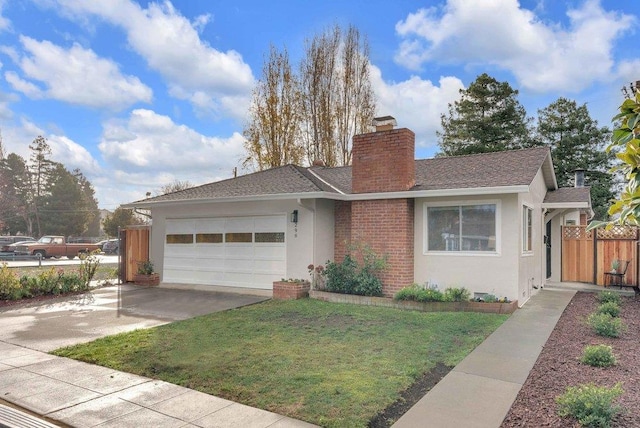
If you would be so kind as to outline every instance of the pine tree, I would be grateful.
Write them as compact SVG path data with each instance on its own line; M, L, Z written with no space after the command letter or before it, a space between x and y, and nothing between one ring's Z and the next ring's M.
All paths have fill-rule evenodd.
M613 154L605 151L611 134L607 127L599 127L596 120L592 119L585 104L578 106L576 102L561 97L547 107L538 111L538 122L536 128L536 137L539 142L550 147L555 169L556 177L559 187L574 186L575 169L585 169L585 184L591 187L592 204L596 219L606 219L606 214L610 201L614 196L613 187L613 178L609 171L613 164L614 158Z
M449 156L491 152L528 147L533 144L530 138L530 125L531 119L526 118L526 111L517 99L518 91L513 89L507 82L500 82L485 73L478 77L467 89L460 90L461 99L449 105L449 115L441 115L442 131L437 133L439 140L440 155Z

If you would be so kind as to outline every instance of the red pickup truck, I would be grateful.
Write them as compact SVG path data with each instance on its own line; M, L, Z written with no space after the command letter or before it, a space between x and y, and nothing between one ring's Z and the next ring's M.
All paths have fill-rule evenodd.
M39 255L43 258L60 257L65 256L70 259L86 254L99 249L98 244L76 243L70 244L66 243L64 236L44 236L34 243L21 245L16 247L15 253L26 255Z

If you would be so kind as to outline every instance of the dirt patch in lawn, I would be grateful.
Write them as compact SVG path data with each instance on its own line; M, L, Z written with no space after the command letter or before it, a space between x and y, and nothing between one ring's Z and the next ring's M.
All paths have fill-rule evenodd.
M395 422L415 404L448 373L453 369L439 362L433 369L423 375L407 389L403 391L400 398L394 403L388 407L371 420L368 426L371 428L385 428L389 427Z
M572 300L564 312L547 342L501 427L575 427L579 425L573 418L562 418L558 416L555 398L565 392L567 387L592 382L597 385L610 387L621 381L624 392L617 402L626 409L614 419L613 426L620 427L640 427L640 340L640 297L622 297L621 312L620 316L629 329L619 338L606 338L596 335L586 323L586 319L598 306L596 294L579 292ZM605 368L592 367L580 362L584 347L592 344L606 344L611 346L618 362L616 366Z

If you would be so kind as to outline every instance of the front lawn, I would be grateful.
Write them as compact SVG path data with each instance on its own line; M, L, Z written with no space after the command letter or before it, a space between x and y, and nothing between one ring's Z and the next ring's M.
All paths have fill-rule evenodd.
M55 354L159 379L217 396L324 426L366 426L373 417L399 398L401 392L438 363L453 367L509 317L505 315L470 313L427 313L322 302L310 299L292 301L270 301L233 310L208 315L149 329L107 337L87 344L56 350Z

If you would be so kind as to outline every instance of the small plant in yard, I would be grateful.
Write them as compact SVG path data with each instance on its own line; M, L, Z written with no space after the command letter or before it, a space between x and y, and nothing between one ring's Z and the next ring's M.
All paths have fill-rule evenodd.
M494 303L498 301L498 299L495 295L491 294L487 294L483 296L482 300L486 303Z
M445 289L444 294L445 301L460 302L469 300L471 295L470 291L463 287L461 288L453 287Z
M344 258L341 263L328 261L325 268L321 274L326 277L326 287L327 291L346 294L350 294L370 296L382 296L382 282L378 276L386 267L386 259L377 255L375 252L366 246L351 247L349 252L358 254L357 258L348 254ZM363 260L361 266L358 262L356 258Z
M97 270L100 264L100 261L98 257L100 250L95 250L87 255L82 261L80 265L80 276L84 283L85 287L89 287L91 282L95 276Z
M611 388L597 386L591 383L581 385L567 388L566 392L555 399L558 405L558 414L563 417L570 416L575 418L583 427L609 427L614 416L619 413L622 409L619 405L614 404L614 400L618 398L624 392L620 383Z
M0 269L0 300L15 300L21 298L21 287L19 279L15 273L8 267L6 263L2 263L2 267Z
M597 345L588 345L584 348L581 362L588 365L596 367L609 367L616 364L616 359L612 351L612 347L608 345L601 344Z
M401 300L423 302L440 302L444 301L444 294L436 289L424 288L417 284L412 284L411 286L401 289L394 297L395 300Z
M138 265L138 269L137 273L143 275L150 275L154 273L154 265L152 261L148 260L137 263L139 264Z
M604 313L596 313L598 312L590 314L587 321L595 333L601 336L616 338L620 336L627 328L620 318L615 318L608 314Z
M608 302L603 303L597 308L597 312L603 314L607 314L613 317L618 317L620 313L620 307L616 302L610 301Z
M621 298L619 294L615 292L611 291L601 291L597 296L597 300L601 303L616 302L619 306L621 303Z

